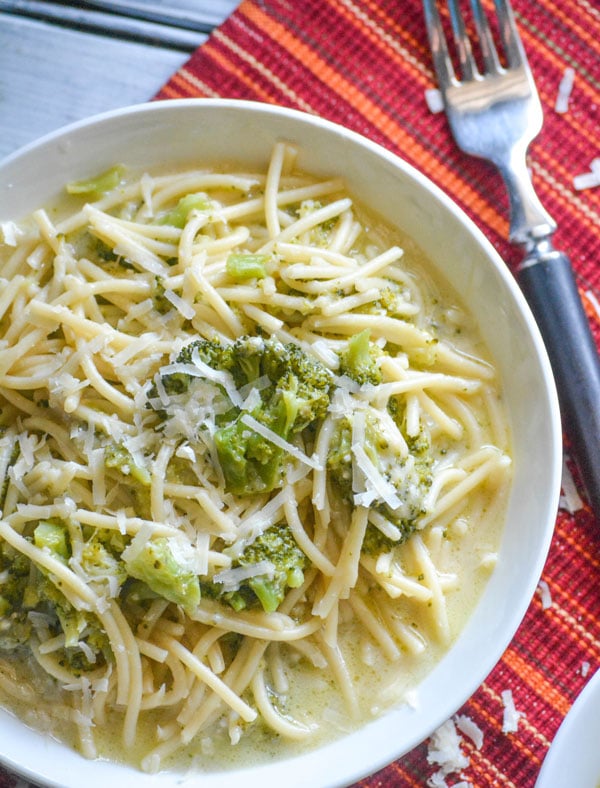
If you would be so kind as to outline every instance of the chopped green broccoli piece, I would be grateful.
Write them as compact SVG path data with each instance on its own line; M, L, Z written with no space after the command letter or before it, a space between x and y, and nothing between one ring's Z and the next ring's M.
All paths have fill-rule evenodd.
M100 533L96 533L85 543L81 552L80 560L83 570L92 578L99 580L116 579L119 588L124 584L128 576L124 563L120 559L120 555L111 550L109 542L103 543Z
M368 384L378 385L382 380L382 374L375 360L382 355L381 349L370 341L370 331L366 329L348 339L346 350L340 356L340 372L346 375L361 385Z
M136 463L132 454L123 444L110 444L105 447L104 461L107 468L112 469L116 469L125 476L129 476L143 486L149 486L151 482L150 474L146 468Z
M275 340L252 340L242 338L233 345L231 371L238 387L244 386L265 375L271 384L260 391L261 402L251 412L252 417L286 441L326 415L332 376L321 363L311 358L294 344L282 344ZM242 495L272 490L279 482L285 453L282 449L258 434L241 421L243 413L239 413L233 422L220 428L214 436L220 463L229 491Z
M155 279L155 286L152 298L154 308L158 313L163 315L169 313L173 308L173 304L165 297L165 288L162 280L158 275Z
M230 408L218 416L214 439L219 461L226 483L226 489L238 495L245 495L270 491L279 484L285 456L285 451L246 425L242 419L245 413L286 441L325 417L330 399L332 376L328 369L315 358L311 358L298 346L292 343L283 344L276 340L257 337L241 337L232 344L223 345L216 340L197 340L184 347L177 357L176 363L193 364L196 356L205 364L218 371L225 372L231 376L232 385L239 391L261 379L262 385L257 389L259 401L246 411L232 403ZM159 378L169 397L190 393L195 381L207 382L202 378L182 371L163 375ZM156 401L157 391L155 382L148 392L150 407ZM168 409L161 412L167 417Z
M70 556L71 552L68 537L67 528L63 522L54 520L50 521L40 521L33 531L34 544L41 549L46 548L58 558L66 562Z
M126 486L127 494L131 497L133 506L137 514L142 517L148 517L150 512L150 491L151 477L149 471L143 466L136 462L132 454L123 444L111 444L105 445L104 463L107 470L113 470L117 472L127 481Z
M71 182L67 184L66 189L69 194L78 195L100 195L109 191L117 187L121 181L125 171L123 166L117 165L105 171L94 177L77 181Z
M283 450L257 433L238 418L232 422L216 431L214 437L220 465L227 483L227 491L242 495L273 490L278 484L280 479Z
M9 484L9 470L16 462L20 454L20 449L17 437L16 432L7 429L3 429L3 433L0 439L0 508L3 508Z
M193 364L193 358L197 352L199 360L217 370L228 371L231 364L229 357L229 346L224 346L217 340L195 340L184 347L175 359L175 363L182 364ZM160 381L166 393L170 396L185 394L194 380L193 376L184 372L175 372L166 374L160 374ZM153 383L148 391L148 399L150 403L158 397L157 383Z
M308 564L308 560L297 544L288 526L281 524L269 528L254 540L233 563L232 567L251 567L265 561L272 565L272 572L256 575L241 582L238 589L234 591L223 591L219 583L206 584L203 588L207 595L224 601L237 611L250 607L262 606L264 612L274 612L283 601L288 589L300 587L304 581L304 571Z
M6 543L0 543L0 595L2 611L0 621L0 650L12 650L28 641L31 631L31 624L27 617L27 611L23 610L22 601L30 580L31 564L29 560Z
M226 263L226 272L235 282L244 282L254 279L263 279L266 275L266 265L270 258L265 255L245 253L233 253L228 256Z
M192 210L208 210L211 206L206 194L200 193L186 195L180 199L175 207L159 218L158 224L167 224L179 228L184 227Z
M363 544L363 551L368 554L375 555L405 541L415 530L424 511L423 505L425 496L431 484L431 459L428 440L421 434L417 440L407 440L409 451L408 456L401 456L390 447L375 416L369 415L366 420L363 449L376 470L394 489L401 503L397 509L391 509L386 502L376 497L370 505L371 509L383 517L399 531L396 540L386 536L377 528L369 523ZM347 504L354 507L352 433L352 414L339 420L330 445L327 461L327 467L333 491Z
M53 635L64 634L65 642L61 658L76 671L91 670L111 654L108 640L97 619L91 612L75 609L60 590L60 583L47 572L38 568L27 558L4 542L0 546L0 565L1 569L0 592L0 649L9 650L28 645L33 630L29 614L31 610L43 614ZM59 520L39 522L32 531L32 539L38 547L50 549L56 557L65 560L71 553L66 525ZM80 644L83 640L87 645L87 656ZM90 648L96 661L88 659ZM84 569L89 570L89 564L84 558Z
M187 609L193 609L200 602L200 587L198 576L188 568L183 566L178 562L168 538L163 536L147 541L140 551L136 551L130 559L127 549L122 555L128 572L131 576L146 583L152 591L164 598Z

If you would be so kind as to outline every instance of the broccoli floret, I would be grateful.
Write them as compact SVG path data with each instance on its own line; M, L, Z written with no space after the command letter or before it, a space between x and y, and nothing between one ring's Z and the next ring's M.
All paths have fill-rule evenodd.
M107 469L116 469L125 476L129 476L138 483L146 487L150 485L151 481L150 474L146 468L137 463L129 450L123 444L109 444L105 447L104 454L104 462Z
M150 511L150 494L151 476L147 469L135 461L134 457L123 444L112 444L105 445L104 462L106 469L116 471L128 480L127 490L133 499L133 504L136 511L141 517L146 517Z
M147 541L140 550L131 551L131 547L124 551L122 555L129 575L144 582L153 591L160 596L187 609L193 609L200 602L200 587L198 577L193 571L178 560L177 548L167 537L159 537Z
M201 361L216 370L228 371L231 365L230 354L230 346L223 345L217 340L195 340L184 347L175 359L175 364L193 364L193 360L196 354ZM170 396L175 396L187 393L194 379L192 375L182 372L176 372L165 374L159 374L161 383L166 393ZM149 407L152 407L152 403L158 396L157 386L154 382L148 390Z
M0 650L12 650L28 641L31 631L31 624L27 617L27 611L23 609L23 597L28 586L31 570L31 562L24 556L5 543L0 543L0 566L1 570L0 591Z
M80 558L81 566L88 576L98 581L116 582L119 589L127 579L127 571L124 564L120 559L120 553L116 554L110 548L110 543L103 543L99 534L94 534L90 540L85 543L82 549Z
M227 490L238 495L245 495L257 492L266 492L275 488L279 483L284 453L282 449L252 430L239 418L215 432L214 439L221 468L225 477Z
M273 564L274 570L273 576L261 575L252 578L247 581L248 588L256 595L266 613L276 611L283 600L287 589L300 587L304 581L304 572L307 562L306 557L297 544L289 528L283 524L268 529L246 548L237 562L240 566L248 567L256 564L260 561L268 561Z
M233 563L232 567L251 567L261 562L268 561L272 566L272 571L252 577L241 582L237 590L224 592L219 583L203 584L203 590L207 595L224 601L237 611L249 607L261 606L265 612L275 612L284 599L289 588L298 588L304 581L304 571L308 565L308 560L297 544L288 526L281 524L270 527L253 541Z
M232 348L233 365L231 371L238 386L246 385L265 375L271 384L260 391L260 403L250 411L252 417L286 441L325 416L329 402L331 375L321 363L311 358L294 344L282 344L275 340L255 340L241 339ZM215 435L215 443L228 490L239 495L271 490L278 485L285 455L283 450L248 427L242 420L243 411L231 423L220 428Z
M4 543L0 547L1 580L0 585L0 649L9 650L22 646L28 646L32 631L32 624L28 614L33 611L43 614L52 635L64 634L65 642L61 658L77 672L94 669L111 654L108 640L97 619L92 613L74 608L59 587L60 583L48 573L32 564L30 560ZM40 521L33 530L32 537L37 547L50 551L57 560L66 561L72 553L66 524L59 520ZM91 569L85 547L82 563L87 572ZM82 641L88 646L84 650L81 646ZM95 657L90 658L90 648Z
M377 364L377 360L382 354L381 349L370 341L370 331L366 329L349 339L346 350L340 356L340 372L348 376L360 385L369 384L378 385L382 380L381 372Z
M77 673L95 669L110 657L109 641L98 620L92 613L74 608L56 584L43 572L36 570L37 578L30 586L32 593L28 600L30 608L42 613L48 617L51 631L64 633L65 642L63 650L63 659ZM88 647L84 650L81 646L82 641ZM90 651L95 655L92 659L89 655Z
M184 347L177 357L176 363L193 364L196 357L216 371L228 373L235 390L249 389L260 379L262 384L256 389L258 396L246 411L233 403L216 417L217 427L214 438L220 466L225 479L227 491L240 495L268 492L279 484L285 455L284 450L253 430L243 420L244 414L248 414L263 426L286 441L325 417L329 403L332 376L328 369L293 343L283 344L276 340L256 337L242 337L229 345L223 345L215 340L197 340ZM161 384L170 397L193 392L194 381L208 382L201 377L184 371L161 375ZM149 391L149 404L156 402L157 389L155 384ZM224 396L228 396L226 388L213 381Z
M397 538L387 537L377 528L369 523L363 543L363 552L375 556L407 540L418 526L419 519L424 513L424 498L432 482L431 469L432 462L428 441L422 433L416 440L407 439L409 451L407 456L401 456L389 444L376 415L368 414L365 424L365 437L362 447L377 473L393 487L401 505L394 510L384 501L377 497L370 503L371 510L388 521L397 531ZM327 467L333 492L345 503L353 508L355 500L352 442L352 414L338 421L328 452Z

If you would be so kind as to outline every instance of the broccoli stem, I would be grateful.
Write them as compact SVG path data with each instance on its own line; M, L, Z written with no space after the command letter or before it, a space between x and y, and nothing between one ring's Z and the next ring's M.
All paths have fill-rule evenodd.
M265 255L237 253L233 253L228 256L226 263L226 273L237 282L245 282L252 279L263 279L266 275L266 264L269 258Z

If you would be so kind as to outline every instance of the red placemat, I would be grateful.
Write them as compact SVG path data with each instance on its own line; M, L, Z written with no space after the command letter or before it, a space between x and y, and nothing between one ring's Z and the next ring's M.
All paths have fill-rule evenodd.
M157 95L161 100L191 96L245 98L293 107L333 120L363 134L406 159L443 188L476 221L511 267L520 259L520 252L508 244L507 200L501 179L492 168L459 152L450 135L444 115L430 112L423 95L434 83L420 0L246 0ZM600 525L585 506L574 513L561 509L543 579L544 594L537 593L521 626L497 667L459 713L472 719L485 734L480 749L464 734L461 746L470 766L445 778L448 786L464 780L479 788L533 786L548 747L571 704L600 663ZM543 203L559 223L554 243L570 255L577 270L579 285L596 337L600 337L600 188L576 191L572 177L588 170L600 151L600 10L592 0L514 0L513 5L544 107L546 125L529 152L534 181ZM427 785L439 767L427 761L427 741L405 757L358 784L363 788ZM511 689L516 709L522 712L516 732L502 733L504 706L502 692ZM575 69L575 79L566 114L553 109L566 67Z
M451 138L444 116L428 111L423 91L434 86L420 0L244 0L236 12L218 29L156 96L161 99L195 96L217 96L252 99L302 109L340 123L363 134L403 157L437 183L476 221L511 267L519 260L519 253L507 243L507 201L501 179L491 168L460 153ZM564 716L600 663L600 526L584 503L573 513L561 508L543 578L544 592L534 597L522 625L498 665L459 713L470 717L484 733L480 749L464 734L460 745L470 765L445 779L450 786L463 780L477 787L527 788L534 785L545 754ZM513 0L514 8L545 110L545 128L531 148L530 161L538 194L559 223L554 242L571 256L595 335L600 340L600 188L575 191L572 177L588 170L600 151L600 11L595 0ZM427 741L406 756L358 784L362 788L381 786L426 786L439 767L427 761ZM575 82L566 114L554 111L559 84L567 66L575 69ZM522 713L515 733L503 733L503 691L511 690L516 708ZM0 788L14 786L14 778L0 775Z

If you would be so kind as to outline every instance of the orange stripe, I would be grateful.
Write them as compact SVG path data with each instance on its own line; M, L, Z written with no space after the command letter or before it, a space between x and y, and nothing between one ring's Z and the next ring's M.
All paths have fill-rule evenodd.
M565 205L573 209L575 217L583 213L600 225L600 215L592 207L584 202L572 185L573 177L578 173L574 170L575 162L569 162L569 169L558 159L552 156L544 145L538 145L535 152L536 160L535 164L538 172L548 185L553 195Z
M595 656L593 652L593 647L597 642L590 630L585 627L582 621L586 619L591 624L595 623L595 618L587 607L578 603L575 597L564 592L563 586L555 582L550 578L546 578L553 602L552 606L543 611L541 598L537 597L533 600L533 604L542 608L544 615L551 619L555 628L560 628L571 641L591 656ZM566 610L563 604L559 604L557 600L562 597L573 608L577 618L577 627L572 626L573 615Z
M556 534L578 553L589 564L591 569L597 570L600 566L600 559L583 546L580 539L574 538L571 523L566 522L563 518L558 518L556 525Z
M489 779L493 774L494 785L504 788L517 788L516 784L490 760L483 755L482 751L473 748L470 754L470 770L485 779L487 785L489 785ZM474 782L477 786L478 781Z
M573 616L562 607L555 605L547 611L550 615L554 614L562 619L568 626L562 629L569 634L570 639L576 639L577 644L591 657L595 659L600 658L600 641L589 631ZM587 609L583 607L579 608L589 617L592 613ZM577 633L577 637L573 638L574 633Z
M540 30L536 25L532 24L530 19L516 13L521 34L524 41L529 40L531 47L544 56L548 55L553 64L563 68L567 65L573 65L581 69L581 65L571 57L569 52L565 52L563 57L548 44L548 34ZM600 48L598 48L598 40L594 35L590 35L587 30L577 23L575 14L568 17L559 15L557 7L553 6L553 14L557 20L561 20L566 27L571 29L574 33L586 43L591 51L596 52L596 56L600 58ZM584 85L591 97L595 96L598 86L587 85L584 80ZM525 44L525 50L530 48Z
M398 777L402 781L394 784L400 785L404 788L422 788L422 783L420 779L413 776L408 769L408 762L406 760L407 766L404 766L403 759L400 759L391 764L382 775L383 781L382 785L391 785L390 780L393 779L390 773L392 770L395 774L394 777Z
M219 97L219 93L206 84L184 66L180 70L177 75L177 80L181 85L186 95L190 95L190 88L193 92L193 95L197 95L203 97Z
M408 134L375 103L355 86L330 67L311 49L295 38L291 32L264 13L255 5L243 5L240 10L246 12L248 19L263 32L284 47L320 80L326 84L359 112L395 145L400 150L409 152L413 159L419 162L419 166L438 182L463 199L464 203L477 213L481 221L501 235L506 237L508 226L506 219L502 216L476 192L440 160L436 158L414 138Z
M526 662L513 648L509 647L503 657L503 662L509 667L537 693L541 697L553 707L558 712L565 716L571 705L571 701L560 692L531 665Z
M311 106L276 74L248 51L244 49L218 29L212 36L221 43L235 56L239 58L249 65L252 73L258 73L268 80L275 88L281 92L301 109L308 112L312 111Z
M264 101L272 104L277 103L276 96L268 92L264 87L254 80L251 79L247 71L234 65L219 49L211 45L210 41L204 45L203 50L204 54L215 62L221 68L226 72L234 75L239 81L256 94Z
M475 696L468 702L473 704L477 709L479 714L486 719L487 723L494 728L496 733L505 735L502 730L503 726L503 712L495 718L489 713L486 706L478 703ZM538 741L545 747L549 747L550 743L546 736L531 723L525 715L519 718L519 726L526 728L530 735ZM496 693L494 689L488 684L484 683L481 688L489 697L493 699L503 711L504 704L500 694Z
M178 72L172 76L168 83L161 88L161 94L169 98L179 98L188 96L188 91L176 91L174 86L179 80L179 72Z
M587 317L589 318L591 322L600 323L600 315L588 295L585 291L580 293L583 302ZM600 565L600 561L598 561L596 565Z
M378 15L383 19L384 26L381 26L358 8L349 0L343 0L337 8L338 13L348 21L364 35L370 42L375 44L388 58L399 65L403 71L408 71L412 80L416 79L422 87L430 86L432 78L428 60L420 57L422 53L421 49L413 37L407 35L407 31L394 22L388 15L372 13ZM401 40L406 40L410 45L412 50L418 52L419 58L400 44ZM377 7L370 7L371 12L378 12Z
M485 722L484 734L491 735L501 742L501 737L511 735L503 733L503 702L501 698L488 684L484 683L480 689L493 699L498 708L497 712L494 716L487 706L477 700L477 696L471 697L469 704ZM500 781L498 785L503 787L510 786L517 788L513 782L479 751L474 749L473 754L480 763L471 762L473 767L479 766L478 772L484 776L489 776L489 771L493 771ZM527 758L528 762L540 765L541 759L532 748L527 745L517 736L511 736L510 743ZM548 740L532 725L526 721L526 717L520 717L519 726L527 727L529 732L546 747L550 746Z

